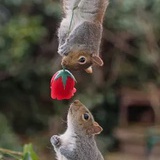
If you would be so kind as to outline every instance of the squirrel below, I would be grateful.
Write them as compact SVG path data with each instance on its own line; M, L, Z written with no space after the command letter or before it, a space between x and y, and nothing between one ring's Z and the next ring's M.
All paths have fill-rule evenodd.
M94 138L96 134L100 134L103 129L102 128L94 119L91 113L79 100L75 100L70 106L67 117L67 129L64 134L60 135L53 135L50 140L53 146L57 156L57 160L104 160L104 159L96 144L95 138Z

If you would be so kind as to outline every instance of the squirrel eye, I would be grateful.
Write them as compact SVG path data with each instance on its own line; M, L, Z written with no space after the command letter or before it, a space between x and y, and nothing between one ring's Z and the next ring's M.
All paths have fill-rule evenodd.
M88 120L90 117L88 113L84 113L86 114L83 114L83 118L84 120Z
M86 58L83 56L81 56L78 60L78 61L80 64L84 64L86 62Z

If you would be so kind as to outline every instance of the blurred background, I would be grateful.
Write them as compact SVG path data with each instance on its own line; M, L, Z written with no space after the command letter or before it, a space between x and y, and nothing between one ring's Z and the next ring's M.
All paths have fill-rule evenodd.
M78 91L74 97L68 101L59 101L50 99L50 80L52 76L57 70L62 69L60 64L61 58L57 52L58 43L57 38L57 29L63 16L62 7L59 0L1 0L0 3L0 147L17 151L21 151L23 145L27 143L31 142L41 160L54 160L54 152L50 142L50 137L54 134L63 133L66 127L66 117L69 104L75 99L81 100L92 112L96 120L104 129L102 133L96 138L100 149L108 160L138 160L159 159L160 155L160 53L160 0L111 0L104 19L104 27L101 48L101 56L104 61L104 66L100 68L94 66L94 72L91 76L83 71L72 71L77 80L76 87Z

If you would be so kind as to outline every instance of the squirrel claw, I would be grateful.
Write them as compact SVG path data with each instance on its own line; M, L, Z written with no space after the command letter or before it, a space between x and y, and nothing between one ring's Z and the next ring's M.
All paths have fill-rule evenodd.
M58 50L58 53L63 56L65 55L66 57L70 51L70 48L65 44L61 46L60 46Z
M60 139L57 135L53 135L50 140L52 144L52 145L58 147L56 146L60 146Z

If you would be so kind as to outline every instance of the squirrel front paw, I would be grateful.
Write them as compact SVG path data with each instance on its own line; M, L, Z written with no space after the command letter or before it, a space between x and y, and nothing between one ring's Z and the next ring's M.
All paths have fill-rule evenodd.
M67 56L70 51L70 46L69 48L68 44L64 43L66 44L63 44L63 45L59 47L58 52L61 56Z
M50 140L53 146L58 147L61 145L60 139L59 136L55 135L53 135Z

